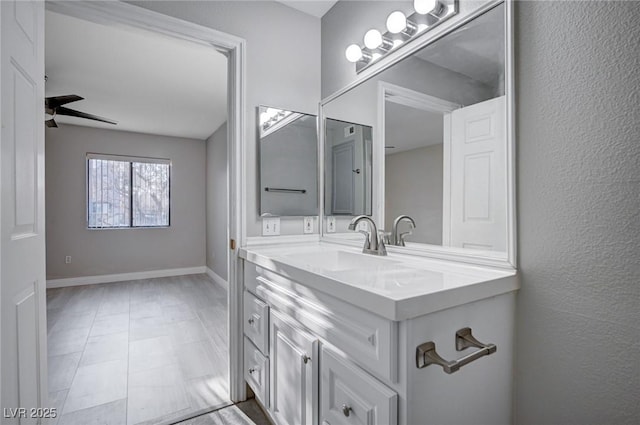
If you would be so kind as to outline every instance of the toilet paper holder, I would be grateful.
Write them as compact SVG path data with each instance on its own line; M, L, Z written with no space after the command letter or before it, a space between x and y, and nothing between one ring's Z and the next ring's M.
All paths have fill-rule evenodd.
M418 368L423 368L433 364L440 365L446 373L451 374L457 371L462 367L484 356L492 354L498 350L496 344L485 344L477 340L472 334L472 329L467 327L457 331L455 338L456 350L461 351L472 346L480 349L468 355L456 360L448 361L441 357L436 351L435 343L431 341L421 344L416 349L416 364Z

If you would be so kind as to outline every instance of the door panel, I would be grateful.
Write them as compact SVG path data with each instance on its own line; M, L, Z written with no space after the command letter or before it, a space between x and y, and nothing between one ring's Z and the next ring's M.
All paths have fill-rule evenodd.
M332 167L333 171L333 176L332 181L333 185L332 192L332 214L345 214L352 215L354 210L355 186L355 177L354 173L355 165L355 144L353 140L333 147L332 153L333 163Z
M0 297L1 330L2 406L8 408L22 408L47 407L46 369L45 262L44 226L44 2L2 1L0 5L1 33L1 107L2 129L0 135L1 236L0 255L1 290ZM36 418L6 418L7 422L24 424L37 423Z
M506 102L503 96L453 111L450 118L451 144L449 153L445 152L445 162L450 165L448 175L444 175L449 192L444 194L445 202L450 202L450 217L445 217L443 221L450 227L443 232L443 244L458 247L497 251L506 251L506 177L505 108Z
M317 390L317 340L311 335L299 329L283 316L272 310L270 333L271 342L270 347L271 377L270 408L278 425L311 425L315 423L316 414L313 403Z
M329 347L323 345L321 351L321 367L320 422L324 425L397 425L397 394L392 390L351 363Z

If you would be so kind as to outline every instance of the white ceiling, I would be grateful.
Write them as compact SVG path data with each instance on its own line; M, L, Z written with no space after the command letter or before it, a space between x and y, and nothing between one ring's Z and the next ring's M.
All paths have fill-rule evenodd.
M314 0L277 0L281 3L315 17L322 18L327 11L333 7L338 0L320 0L322 1Z
M385 146L396 146L392 149L385 149L385 154L388 155L414 149L443 143L443 115L439 113L423 110L387 101L385 104Z
M501 76L504 72L504 59L505 55L504 36L504 8L499 6L466 24L461 28L416 53L416 57L467 76L475 80L491 86L498 84Z
M65 105L69 108L115 120L118 124L112 125L90 120L58 115L54 118L59 125L66 123L94 127L205 140L227 119L227 62L224 56L211 47L139 30L102 25L47 11L46 15L45 72L48 78L45 87L45 96L76 94L86 99Z

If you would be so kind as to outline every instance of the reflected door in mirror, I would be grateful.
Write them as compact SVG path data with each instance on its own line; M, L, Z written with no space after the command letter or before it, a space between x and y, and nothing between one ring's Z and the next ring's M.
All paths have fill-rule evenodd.
M372 127L330 119L326 119L325 170L327 189L325 196L325 214L329 216L337 215L350 216L365 214L371 215L371 183Z

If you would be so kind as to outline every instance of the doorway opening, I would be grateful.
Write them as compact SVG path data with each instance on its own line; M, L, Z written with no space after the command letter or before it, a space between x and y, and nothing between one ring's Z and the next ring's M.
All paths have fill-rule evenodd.
M122 25L129 32L153 34L165 44L188 43L213 55L224 54L227 93L223 102L227 115L207 136L183 134L168 135L159 130L113 129L80 126L57 116L61 128L47 129L47 177L64 179L77 157L70 149L76 148L94 156L80 159L87 171L81 184L87 217L90 213L90 161L96 154L121 155L127 158L101 157L99 184L105 187L92 193L99 194L100 229L81 228L85 236L77 255L64 255L64 268L79 264L78 275L57 273L55 267L48 267L49 286L60 288L47 290L50 404L58 407L60 421L76 419L83 421L125 413L127 423L172 423L213 410L244 398L244 388L239 370L238 299L236 253L227 249L229 239L242 240L240 191L243 115L243 41L214 31L128 5L58 4L48 4L50 20L81 20L83 25L100 25L111 31ZM126 161L130 162L131 181L149 176L136 173L136 164L162 160L170 164L166 179L170 209L167 226L135 226L135 215L153 215L153 189L141 194L148 199L146 204L136 202L141 189L134 183L125 185L125 206L110 189L110 166ZM187 258L194 238L200 240L204 265L192 265ZM48 80L46 96L63 94L48 91L63 79L53 75L59 67L47 65ZM154 90L166 93L166 107L180 111L170 87L156 84ZM47 254L57 256L69 247L56 245L57 237L48 237ZM53 215L56 184L47 185L47 215ZM157 113L148 121L151 128L159 128L168 120ZM129 220L113 220L123 210L129 212ZM91 264L95 247L104 256ZM110 228L112 223L129 223L129 228ZM47 224L53 232L61 230L58 222ZM148 49L139 55L146 61L151 56ZM101 66L117 68L112 59ZM146 188L161 183L152 179ZM50 161L57 161L61 167L49 166ZM117 94L118 86L105 89ZM134 100L128 102L134 115ZM62 229L67 238L73 233ZM78 207L71 201L65 207Z

